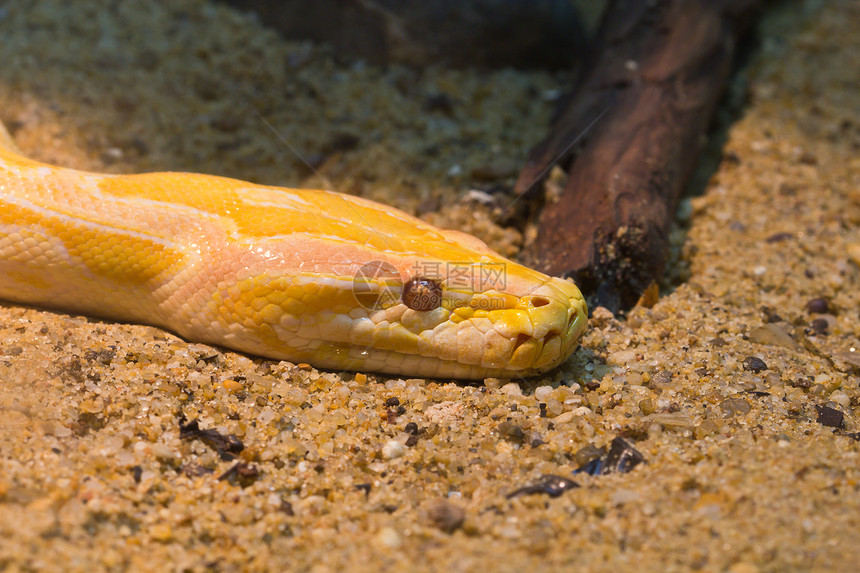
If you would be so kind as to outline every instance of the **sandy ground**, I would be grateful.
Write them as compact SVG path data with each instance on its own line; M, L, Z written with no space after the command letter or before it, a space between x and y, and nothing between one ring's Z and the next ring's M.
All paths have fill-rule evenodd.
M621 321L598 309L581 347L564 367L538 379L477 384L325 372L186 342L161 330L7 305L0 306L0 569L7 571L527 571L848 571L860 564L860 301L860 4L850 0L788 3L766 14L761 49L733 90L747 99L704 194L681 207L681 285ZM515 254L521 236L492 224L492 213L459 202L468 189L510 184L528 148L539 139L565 77L540 73L383 70L335 61L326 50L285 42L247 17L204 1L141 2L8 0L0 5L0 115L25 151L39 159L81 168L119 172L177 169L211 172L282 185L325 186L382 200L479 234L497 248ZM628 474L572 476L572 470L617 436L626 436L647 461ZM507 495L547 474L572 478L581 486L559 495ZM312 176L294 150L316 165L324 178ZM192 420L209 434L179 429Z

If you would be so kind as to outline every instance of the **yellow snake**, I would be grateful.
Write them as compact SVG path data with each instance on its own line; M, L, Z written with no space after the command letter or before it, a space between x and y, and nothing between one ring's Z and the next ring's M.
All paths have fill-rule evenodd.
M442 230L396 209L356 197L326 191L278 188L209 175L171 172L128 175L97 174L49 165L24 157L0 123L0 299L165 328L189 340L214 344L256 355L333 369L374 371L399 375L472 379L526 376L544 372L566 360L586 326L587 309L580 292L572 282L550 277L503 258L478 239L460 232Z

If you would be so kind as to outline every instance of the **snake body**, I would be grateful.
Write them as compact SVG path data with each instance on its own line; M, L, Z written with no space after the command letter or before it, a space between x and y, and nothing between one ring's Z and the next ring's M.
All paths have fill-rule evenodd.
M473 379L534 375L555 367L569 357L586 326L586 307L578 287L505 259L474 237L459 232L442 230L396 209L353 196L326 191L279 188L210 175L168 172L127 175L98 174L49 165L24 157L0 123L0 297L4 300L160 327L193 341L209 343L270 358L309 363L320 368L373 371L400 375ZM438 289L439 304L421 307L403 301L404 286L417 277Z

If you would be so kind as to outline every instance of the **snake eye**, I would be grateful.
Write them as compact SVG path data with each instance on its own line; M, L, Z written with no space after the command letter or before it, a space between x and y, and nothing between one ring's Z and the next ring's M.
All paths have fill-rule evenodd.
M411 309L419 311L427 311L435 309L442 305L442 289L438 283L430 279L418 277L410 280L404 284L402 295L402 300L405 305Z

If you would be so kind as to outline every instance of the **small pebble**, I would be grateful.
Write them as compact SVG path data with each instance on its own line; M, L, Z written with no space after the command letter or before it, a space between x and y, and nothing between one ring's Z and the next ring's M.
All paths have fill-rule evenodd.
M508 499L522 495L546 494L553 498L558 497L568 490L579 487L577 483L569 479L562 476L548 474L541 477L541 479L534 483L520 488L507 495Z
M806 310L810 313L822 314L829 312L829 305L827 299L823 298L816 298L811 300L806 303Z
M519 384L512 382L502 386L500 389L503 394L513 397L521 396L523 395L522 390Z
M761 359L754 356L750 356L745 358L743 362L743 369L749 371L756 373L758 373L768 369L767 364Z
M398 549L402 544L402 539L399 533L393 527L384 527L376 534L376 541L381 546L390 549Z
M434 501L427 509L427 514L430 521L435 527L446 533L452 533L460 527L465 520L465 510L461 507L445 499Z
M655 410L653 401L649 398L644 398L639 403L639 408L641 413L645 415L652 414Z
M569 423L576 417L575 413L572 411L568 411L570 412L565 412L553 419L553 423L557 426Z
M725 417L730 418L739 415L743 415L749 413L751 410L751 406L745 399L738 397L734 397L732 398L728 398L722 401L719 406Z
M827 320L819 317L810 322L810 326L811 330L815 333L820 335L824 335L828 334L829 324Z
M830 394L829 399L830 401L834 402L844 409L848 409L850 406L851 400L847 393L840 390L836 390Z
M842 428L844 424L844 414L838 410L826 405L816 405L817 417L817 422L825 426L836 428Z
M708 436L715 434L719 431L719 427L714 421L710 420L704 420L700 425L695 428L694 432L694 436L698 439L702 439Z
M554 418L562 413L563 413L564 407L560 401L553 398L547 398L545 402L546 406L546 416L550 418Z
M389 460L398 458L404 455L405 451L405 445L398 440L392 439L387 442L382 448L381 452L384 460Z
M241 391L243 389L243 385L235 380L231 379L227 379L222 382L222 386L227 390L234 393Z
M150 450L157 459L167 462L175 462L178 458L178 454L164 444L160 443L155 443L150 446Z
M552 393L553 389L551 386L540 386L535 389L534 394L536 400L540 402L544 401L546 397Z
M672 372L668 370L662 370L654 374L650 382L649 386L653 387L657 386L661 386L669 384L672 380L673 376Z

